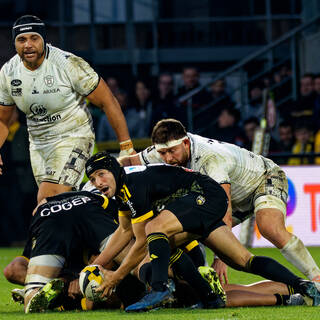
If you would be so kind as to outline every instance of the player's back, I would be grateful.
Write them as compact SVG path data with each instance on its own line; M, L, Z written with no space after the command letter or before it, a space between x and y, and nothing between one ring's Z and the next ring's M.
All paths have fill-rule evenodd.
M220 184L227 183L231 183L231 194L233 202L240 202L248 197L257 187L261 183L264 174L267 169L276 166L272 161L245 149L232 144L222 142L212 139L205 138L197 135L188 134L191 142L191 155L190 168L201 173L210 175L214 179Z

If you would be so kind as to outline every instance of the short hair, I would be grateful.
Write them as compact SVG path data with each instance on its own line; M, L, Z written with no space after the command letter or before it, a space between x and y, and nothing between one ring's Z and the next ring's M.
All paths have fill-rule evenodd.
M234 117L236 123L240 120L241 116L241 115L240 111L232 106L225 106L227 107L223 107L220 113L220 116L223 111L226 111L229 115Z
M312 73L306 73L302 75L301 78L301 79L305 78L309 78L314 79L315 75Z
M250 117L243 122L243 126L244 126L250 123L254 123L258 125L260 124L259 121L260 120L256 117Z
M284 128L285 127L290 127L293 131L293 125L290 121L286 120L282 120L284 121L281 121L278 127L280 128L280 127Z
M154 127L152 131L151 139L153 144L160 143L165 143L169 141L182 138L187 135L186 129L183 124L179 121L175 119L161 119L163 120L158 121Z
M195 72L199 73L199 69L195 66L191 65L187 65L183 67L182 72L183 73L187 70L191 69L197 71Z

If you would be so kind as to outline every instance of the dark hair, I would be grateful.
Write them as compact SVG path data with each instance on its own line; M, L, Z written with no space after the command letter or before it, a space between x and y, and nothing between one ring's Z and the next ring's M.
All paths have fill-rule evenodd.
M301 79L305 78L309 78L314 79L315 75L312 73L306 73L302 75L301 78Z
M151 139L153 144L158 143L165 143L172 140L179 139L187 135L186 129L185 128L181 122L175 119L161 119L163 120L158 121L154 127L152 131Z
M258 118L256 117L250 117L243 122L243 126L244 126L250 123L254 123L258 125L260 124Z
M291 127L289 128L293 129L293 124L290 122L286 120L282 121L281 121L279 125L279 129L281 127Z
M241 117L240 111L232 106L228 106L224 107L221 111L220 114L220 116L222 112L225 111L230 115L234 117L235 121L236 124L240 119Z

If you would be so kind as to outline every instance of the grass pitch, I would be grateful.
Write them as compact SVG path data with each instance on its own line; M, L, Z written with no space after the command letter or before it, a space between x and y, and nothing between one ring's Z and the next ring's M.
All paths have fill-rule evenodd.
M217 320L224 319L228 320L247 319L273 319L283 319L306 319L311 320L316 319L320 319L320 307L314 307L300 306L294 307L261 307L239 308L230 308L215 310L195 310L177 309L157 310L146 313L132 314L128 314L120 310L106 311L98 310L100 311L83 312L79 311L69 312L51 312L39 314L32 314L24 315L22 306L15 303L11 300L10 289L17 287L15 285L8 283L1 272L0 277L0 320L30 319L61 320L83 320L87 319L94 320L102 319L107 320L121 320L125 319L132 320L195 320ZM229 279L230 283L235 283L246 284L261 280L263 278L229 269ZM295 273L302 276L295 268L288 264L277 249L266 248L262 249L252 249L253 254L269 256L274 258L281 263L285 265ZM0 248L0 264L1 270L16 256L21 254L22 248ZM319 265L320 263L320 248L313 247L309 250ZM211 261L210 255L207 260Z

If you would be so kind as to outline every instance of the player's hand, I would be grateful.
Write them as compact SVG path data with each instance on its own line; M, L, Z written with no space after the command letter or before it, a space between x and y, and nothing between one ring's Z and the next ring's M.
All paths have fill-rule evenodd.
M76 299L81 293L79 283L79 279L74 279L76 280L71 281L68 288L68 296L72 298L72 299Z
M103 283L95 290L98 292L102 292L101 297L108 297L111 295L119 281L116 277L115 274L115 272L108 270L104 269L103 267L99 266L100 271L103 273L104 278Z
M1 157L1 153L0 156L0 175L2 175L2 170L3 162Z
M122 157L118 157L117 160L120 164L123 167L130 166L131 164L130 157L128 156L120 156Z
M32 213L32 216L34 216L36 212L39 207L40 206L45 203L47 202L46 198L45 198L41 200L35 208Z
M222 260L218 259L214 259L213 264L212 262L212 267L214 268L216 272L219 277L220 282L221 282L222 285L223 283L228 284L227 267L227 266Z

